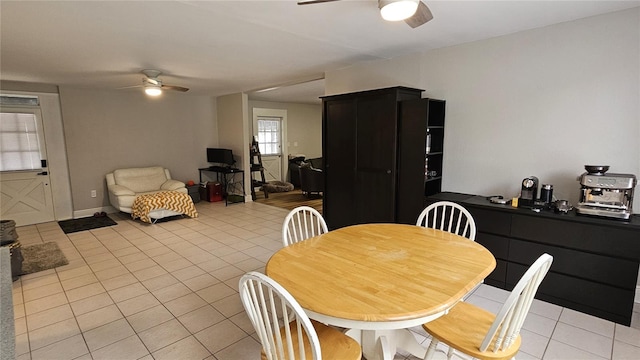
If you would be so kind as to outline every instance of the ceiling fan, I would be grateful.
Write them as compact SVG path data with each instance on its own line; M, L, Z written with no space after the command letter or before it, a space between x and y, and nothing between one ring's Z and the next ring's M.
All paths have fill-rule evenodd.
M166 85L158 78L162 73L161 71L149 69L147 69L140 72L146 76L142 80L142 85L131 86L136 87L142 86L144 89L146 94L152 96L157 96L161 94L163 90L170 90L182 92L185 92L189 90L188 88L179 86L171 85Z
M422 0L378 0L378 6L384 20L391 21L397 21L404 20L407 24L413 28L420 26L434 18L430 10ZM297 5L306 5L337 1L341 0L308 0L304 1L299 1Z

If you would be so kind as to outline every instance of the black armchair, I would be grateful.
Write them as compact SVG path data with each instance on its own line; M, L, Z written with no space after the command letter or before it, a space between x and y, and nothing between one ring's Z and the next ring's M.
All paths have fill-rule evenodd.
M323 157L307 159L303 156L297 156L299 157L290 158L288 167L289 171L289 177L290 181L294 186L296 188L302 188L300 177L300 168L306 166L311 166L312 168L322 170L323 168Z
M304 194L309 197L311 193L323 193L324 189L324 176L323 171L319 169L315 169L308 166L303 166L299 168L300 172L300 177L301 189Z
M293 187L299 188L301 187L300 180L300 168L301 166L304 162L304 156L299 156L301 157L297 157L289 159L289 170L290 182L295 186Z

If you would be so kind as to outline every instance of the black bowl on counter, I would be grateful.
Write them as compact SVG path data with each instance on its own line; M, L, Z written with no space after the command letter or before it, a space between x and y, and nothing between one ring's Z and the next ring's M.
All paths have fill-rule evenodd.
M584 167L586 171L590 174L598 175L602 175L606 173L609 170L610 166L606 165L585 165Z

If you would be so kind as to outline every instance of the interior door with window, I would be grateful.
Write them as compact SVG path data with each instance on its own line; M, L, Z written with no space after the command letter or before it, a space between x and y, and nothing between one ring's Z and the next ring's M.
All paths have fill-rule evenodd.
M260 115L256 117L256 122L254 125L254 132L258 142L262 160L262 164L266 181L282 181L282 118L273 116L262 116Z
M54 221L55 217L49 176L48 171L42 120L39 108L35 106L15 107L9 107L1 106L0 111L0 218L14 220L18 226Z

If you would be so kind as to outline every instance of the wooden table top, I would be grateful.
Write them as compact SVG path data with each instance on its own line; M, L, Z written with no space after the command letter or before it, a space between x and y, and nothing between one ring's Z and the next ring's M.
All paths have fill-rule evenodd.
M429 317L442 312L451 307L492 272L496 265L494 256L481 245L466 238L443 231L410 225L392 224L363 224L338 229L278 250L266 264L266 274L274 279L287 289L305 310L332 317L351 320L373 322L402 321Z

